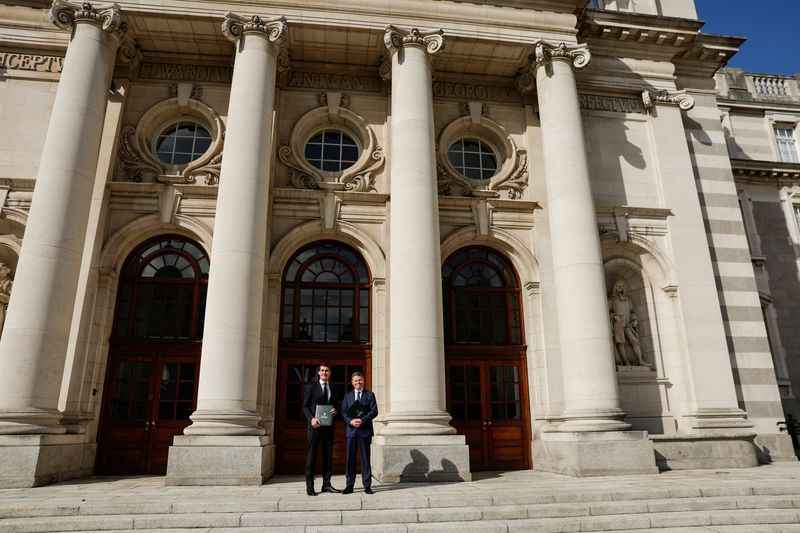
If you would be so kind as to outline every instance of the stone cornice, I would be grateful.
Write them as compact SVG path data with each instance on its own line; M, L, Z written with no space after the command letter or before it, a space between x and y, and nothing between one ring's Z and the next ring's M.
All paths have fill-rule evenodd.
M779 185L791 185L800 184L800 164L780 162L737 159L731 159L731 165L736 181L758 182L762 183L766 182L775 183Z
M223 35L232 42L235 42L244 35L248 33L260 33L265 35L269 41L279 46L281 45L288 35L288 28L285 16L279 16L268 18L263 18L257 15L247 16L238 15L231 12L227 12L224 17L221 27Z
M646 44L680 47L693 41L704 23L699 21L668 17L601 10L588 10L580 25L579 36L584 40L593 38L612 42L629 43L634 46L639 47Z
M405 30L389 25L386 29L384 36L384 44L391 55L405 46L412 45L420 46L425 48L429 54L434 55L444 50L445 46L445 41L442 29L423 32L416 28Z
M75 3L64 0L54 0L49 12L49 18L56 26L64 30L69 29L75 24L81 22L93 23L101 27L104 31L125 33L127 29L121 18L119 6L115 3L100 3L94 4L87 2Z

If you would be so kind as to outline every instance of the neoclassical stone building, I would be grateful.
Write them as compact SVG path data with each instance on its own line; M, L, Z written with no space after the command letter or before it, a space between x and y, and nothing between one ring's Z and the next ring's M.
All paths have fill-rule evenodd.
M0 486L27 486L92 474L165 474L168 484L257 484L274 474L300 474L305 453L305 423L299 406L317 364L326 361L342 393L355 369L364 372L379 401L378 435L373 440L373 467L379 481L466 480L474 471L536 468L579 476L654 472L663 469L745 466L794 458L791 440L778 429L785 372L762 315L765 300L762 273L754 271L737 195L750 189L737 156L728 154L739 109L748 118L757 109L716 91L715 74L737 50L743 39L703 34L692 0L572 0L257 2L160 1L109 4L22 0L0 5L0 263L0 303L5 321L0 339ZM342 465L344 445L337 445L334 460ZM780 108L774 123L789 123Z

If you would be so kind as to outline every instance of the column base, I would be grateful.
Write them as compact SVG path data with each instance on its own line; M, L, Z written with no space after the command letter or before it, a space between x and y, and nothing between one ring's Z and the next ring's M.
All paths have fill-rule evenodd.
M717 431L714 435L651 435L650 438L653 442L657 466L663 471L674 470L727 468L747 468L759 465L758 451L754 443L754 436L733 432L726 434Z
M219 436L179 435L174 438L173 444L169 449L166 479L165 485L174 485L193 486L197 485L214 486L260 485L274 473L274 446L268 436Z
M469 449L465 442L465 437L461 435L380 435L373 437L371 452L373 473L376 479L382 483L413 482L437 482L472 481L469 466Z
M533 443L533 469L579 477L615 475L651 474L658 473L652 443L648 438L647 432L641 431L575 432L564 432L559 428L559 432L543 433Z
M260 426L261 418L253 412L241 410L197 410L190 417L193 423L184 430L184 435L199 436L265 436L265 429Z
M85 443L83 435L65 435L0 435L0 489L11 488L29 488L92 475L96 446Z
M60 424L62 413L56 410L33 408L14 411L6 411L0 412L0 435L56 435L66 433L66 428Z

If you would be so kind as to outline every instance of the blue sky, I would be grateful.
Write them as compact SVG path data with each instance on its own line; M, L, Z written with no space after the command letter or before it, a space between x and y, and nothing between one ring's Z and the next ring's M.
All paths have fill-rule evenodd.
M701 30L706 33L742 36L749 39L728 65L752 72L790 75L800 72L800 0L695 0L699 18L707 23Z

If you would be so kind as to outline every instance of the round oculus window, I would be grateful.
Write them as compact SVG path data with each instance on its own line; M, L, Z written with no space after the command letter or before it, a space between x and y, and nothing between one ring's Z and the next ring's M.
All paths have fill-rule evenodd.
M210 147L212 140L211 135L207 129L195 122L181 121L166 128L158 137L156 144L156 156L165 163L175 165L184 165L196 160L202 156Z
M465 138L459 140L452 144L448 150L448 158L453 167L467 178L478 180L482 180L489 179L497 173L498 169L498 159L494 151L486 144L478 139L470 138Z
M360 152L358 144L349 136L340 130L326 129L312 136L305 144L305 159L313 166L323 171L338 172L353 166L359 158Z

